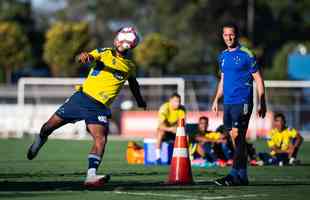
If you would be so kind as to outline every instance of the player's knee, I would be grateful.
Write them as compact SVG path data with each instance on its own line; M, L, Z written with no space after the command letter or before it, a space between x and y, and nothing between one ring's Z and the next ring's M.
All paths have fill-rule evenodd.
M104 146L106 144L107 140L105 136L103 135L99 135L95 137L94 137L96 145L100 147Z

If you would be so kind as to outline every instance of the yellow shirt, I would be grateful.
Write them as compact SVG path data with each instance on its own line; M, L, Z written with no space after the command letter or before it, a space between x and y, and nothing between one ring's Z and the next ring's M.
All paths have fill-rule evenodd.
M215 142L221 139L221 133L217 132L208 132L208 131L204 133L197 133L202 136L203 136L208 139L214 142ZM197 143L198 145L197 141L193 141L195 142L191 142L189 146L190 154L194 154L197 150Z
M289 143L290 145L292 141L291 140L297 137L297 133L296 129L291 129L287 128L281 132L280 131L276 129L272 129L272 130L268 132L268 139L267 143L270 148L273 147L279 148L284 151L288 150L289 146Z
M95 60L91 65L91 69L87 78L84 82L82 86L85 93L109 107L118 94L126 81L130 76L135 76L136 67L132 61L128 58L124 58L116 55L115 50L108 48L102 49L96 49L88 53L93 56Z
M181 107L177 109L176 110L172 109L169 102L165 102L160 108L158 114L160 123L164 122L167 123L168 126L172 126L176 125L179 119L185 118L185 109L183 106L179 106Z
M221 133L217 132L208 132L210 133L206 133L205 132L204 137L210 140L215 142L216 141L220 140L221 138Z

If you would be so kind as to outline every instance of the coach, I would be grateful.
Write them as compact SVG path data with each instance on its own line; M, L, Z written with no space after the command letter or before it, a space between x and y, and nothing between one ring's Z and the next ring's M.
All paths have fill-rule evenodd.
M219 100L223 95L224 113L224 124L226 131L229 131L235 147L235 151L233 159L233 166L228 176L214 181L216 185L224 186L245 185L249 184L247 173L247 161L246 138L246 134L253 106L253 78L257 85L259 101L258 112L259 116L265 118L266 109L263 78L260 73L255 57L251 51L245 47L239 44L239 34L238 27L232 23L230 24L225 24L222 28L222 36L227 49L221 52L218 58L221 73L221 77L217 89L212 108L214 112L218 113L218 104Z

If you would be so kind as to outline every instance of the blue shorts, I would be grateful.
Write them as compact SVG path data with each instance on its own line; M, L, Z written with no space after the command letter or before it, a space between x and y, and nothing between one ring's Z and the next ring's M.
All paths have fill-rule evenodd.
M67 122L70 123L74 123L81 120L85 120L86 125L87 124L100 124L106 127L108 127L109 123L109 119L111 116L111 110L103 104L90 97L81 91L77 91L79 92L76 92L68 99L66 101L63 105L59 107L55 114L63 119Z
M238 129L246 131L248 127L249 122L251 115L253 107L253 104L224 104L224 125L226 130L230 130L233 128L238 128Z

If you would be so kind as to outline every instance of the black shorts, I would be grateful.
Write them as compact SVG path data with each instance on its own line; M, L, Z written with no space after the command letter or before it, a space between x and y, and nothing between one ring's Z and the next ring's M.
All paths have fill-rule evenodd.
M70 123L73 123L77 121L84 120L86 124L100 124L104 126L108 127L109 123L109 119L111 116L111 110L103 104L93 99L81 91L77 91L79 92L76 92L68 99L66 101L63 105L59 107L55 114L60 117L66 121Z
M253 107L253 104L224 104L224 123L225 129L229 131L230 130L234 127L235 128L241 129L243 130L247 130Z

